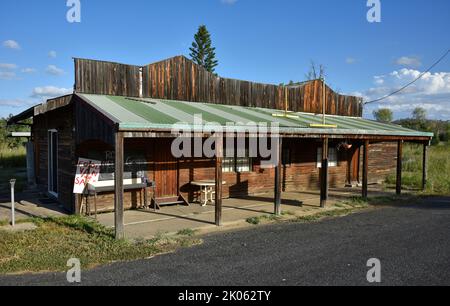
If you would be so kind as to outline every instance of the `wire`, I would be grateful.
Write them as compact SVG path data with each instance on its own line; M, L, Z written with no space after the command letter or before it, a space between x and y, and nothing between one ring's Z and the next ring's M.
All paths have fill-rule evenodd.
M390 97L404 90L422 78L425 74L429 72L436 66L450 53L450 49L448 49L444 55L437 61L425 71L423 72L415 79L401 88L387 95L377 99L367 102L364 103L364 106L365 105L381 101Z

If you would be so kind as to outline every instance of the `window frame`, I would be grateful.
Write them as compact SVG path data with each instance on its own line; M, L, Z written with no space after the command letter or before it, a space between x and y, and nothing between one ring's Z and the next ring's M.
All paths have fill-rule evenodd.
M222 161L222 172L225 173L252 173L254 168L253 159L252 157L237 157L237 153L235 150L234 155L234 157L224 157ZM238 170L238 169L240 165L238 162L240 160L244 160L248 161L243 163L241 164L244 165L248 164L248 170ZM246 156L250 155L249 154L248 150L246 150ZM224 168L224 164L227 164L226 169Z
M338 151L336 147L329 147L328 150L328 167L337 167L339 166L339 162ZM316 167L318 168L322 168L322 149L323 149L320 145L317 149L316 162ZM332 159L334 156L335 160ZM334 153L334 154L332 153L333 151Z

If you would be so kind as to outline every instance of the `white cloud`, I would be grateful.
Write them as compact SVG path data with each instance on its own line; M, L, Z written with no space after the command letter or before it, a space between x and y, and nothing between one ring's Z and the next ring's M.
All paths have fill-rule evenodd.
M12 71L0 71L0 79L5 80L11 80L16 79L16 73Z
M384 83L384 76L374 76L374 83L377 85L383 85Z
M0 106L7 107L26 107L30 106L34 104L33 102L29 100L17 99L0 99Z
M232 5L236 3L238 1L236 0L221 0L221 3L229 5Z
M365 115L370 115L374 109L389 107L395 112L396 118L409 117L413 109L417 107L422 107L426 109L430 118L435 119L450 120L450 72L437 72L433 73L429 72L423 75L423 77L405 90L378 103L366 105L365 110ZM417 78L422 72L417 70L404 68L404 69L394 71L388 74L374 77L375 86L357 94L363 97L365 102L371 101L384 96L395 91Z
M53 50L49 52L48 55L50 58L56 58L57 56L57 52Z
M38 71L34 68L31 68L27 67L29 68L24 68L20 71L23 73L31 74L36 72Z
M56 86L45 86L43 87L35 87L33 90L31 97L35 98L44 99L48 99L52 98L69 94L73 92L73 89L54 87Z
M422 64L420 58L414 56L408 57L409 56L404 56L399 58L394 62L398 65L403 66L416 68L421 66Z
M17 65L16 64L6 63L0 63L0 70L4 70L2 71L9 70L13 70L17 69Z
M57 76L62 75L64 74L64 70L57 67L58 66L53 65L49 65L46 69L46 71L48 74L55 75Z
M347 64L353 64L357 62L357 60L355 58L351 57L347 57L345 61L346 61Z
M20 50L21 48L17 41L11 40L7 40L3 42L3 46L6 48L16 50Z

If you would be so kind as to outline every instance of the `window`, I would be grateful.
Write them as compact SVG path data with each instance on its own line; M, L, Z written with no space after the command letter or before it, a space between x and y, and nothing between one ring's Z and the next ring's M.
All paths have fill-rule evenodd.
M330 167L334 167L338 166L337 149L334 147L329 147L328 166ZM322 162L322 147L319 147L317 151L317 168L321 168Z
M224 157L222 164L222 171L225 173L237 172L240 173L247 172L251 172L252 170L252 158L249 157ZM247 149L246 154L246 156L250 155L249 154Z
M245 157L241 157L236 159L236 172L250 172L251 170L251 158Z
M222 166L222 171L225 173L229 173L234 172L234 168L235 160L233 157L226 157L223 159Z

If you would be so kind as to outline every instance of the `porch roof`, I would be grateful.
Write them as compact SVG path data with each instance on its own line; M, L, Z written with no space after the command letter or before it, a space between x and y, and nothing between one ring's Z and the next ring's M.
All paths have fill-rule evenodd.
M274 114L284 115L284 111L254 107L248 107L218 104L166 100L149 98L137 98L87 94L76 94L81 98L118 124L120 130L156 130L160 129L169 130L176 124L186 125L195 130L199 126L213 122L223 126L231 123L235 125L236 130L248 131L248 124L266 123L270 128L270 123L277 123L280 129L280 133L354 135L406 136L411 137L433 137L433 133L420 132L405 128L399 125L382 123L357 117L351 117L332 115L326 115L326 124L334 125L338 128L312 128L311 124L322 124L322 115L309 113L291 112L286 116L274 116ZM194 120L194 115L201 116L202 124Z

